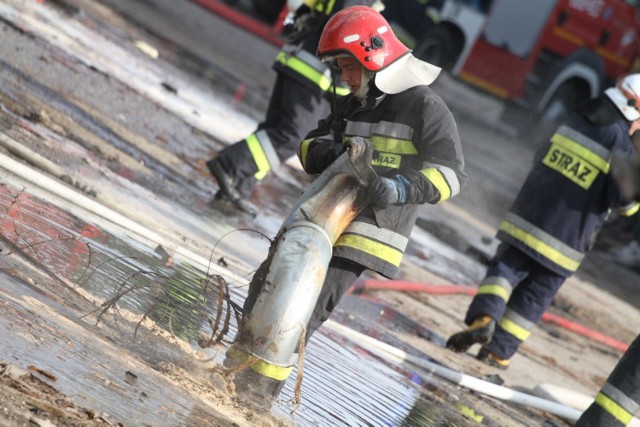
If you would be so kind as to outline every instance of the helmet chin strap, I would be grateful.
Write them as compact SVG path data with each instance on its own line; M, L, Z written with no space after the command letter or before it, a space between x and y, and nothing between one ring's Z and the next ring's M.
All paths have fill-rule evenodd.
M362 69L361 80L360 84L358 88L354 93L355 96L360 99L365 98L369 91L369 83L371 80L373 75L374 74L363 68Z

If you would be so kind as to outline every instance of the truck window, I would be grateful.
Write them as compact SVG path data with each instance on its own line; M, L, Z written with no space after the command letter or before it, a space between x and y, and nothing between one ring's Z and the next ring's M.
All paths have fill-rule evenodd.
M523 58L529 55L552 10L556 4L558 0L495 0L491 9L484 32L484 37L487 42L504 49L513 54Z

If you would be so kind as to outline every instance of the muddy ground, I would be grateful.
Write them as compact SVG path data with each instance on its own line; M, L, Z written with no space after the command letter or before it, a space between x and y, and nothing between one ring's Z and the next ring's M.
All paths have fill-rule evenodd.
M214 346L203 345L202 333L213 333L209 323L190 336L177 319L191 315L175 306L169 317L153 317L155 302L189 266L206 279L203 286L229 284L234 301L241 301L247 280L262 259L286 212L310 180L292 162L264 181L252 196L262 210L259 218L231 217L210 204L217 187L203 165L218 149L251 131L263 109L273 75L266 71L276 50L187 1L6 0L0 6L0 183L2 250L0 254L0 329L4 337L0 358L0 426L148 425L236 425L240 426L311 425L571 425L567 420L548 412L506 402L454 385L423 370L375 356L326 326L309 350L301 404L296 404L293 377L270 412L255 413L235 398L218 366L233 333L233 320L224 341ZM348 298L334 319L450 368L530 393L546 383L592 397L623 352L614 343L628 344L640 330L640 278L637 270L618 265L605 252L629 238L624 222L612 220L579 272L561 290L549 311L612 339L608 344L548 323L541 323L513 360L509 371L497 371L474 360L475 347L467 354L453 354L442 347L442 340L460 329L471 295L381 291L368 292L374 306ZM402 268L401 280L438 285L476 286L497 243L492 235L526 172L532 150L496 121L493 101L443 76L435 86L451 106L459 124L471 181L463 194L449 204L424 209ZM412 406L394 393L377 390L376 381L384 388L421 394ZM407 385L401 378L415 372L423 381ZM430 339L416 332L418 325L431 333ZM236 55L246 45L252 54ZM348 390L339 400L336 390Z

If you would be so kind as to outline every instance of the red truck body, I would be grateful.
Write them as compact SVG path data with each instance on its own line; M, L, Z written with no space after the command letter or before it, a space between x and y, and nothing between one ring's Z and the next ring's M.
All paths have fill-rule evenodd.
M539 123L547 127L553 126L578 103L596 95L615 82L616 78L634 69L640 50L640 23L636 6L624 0L494 0L478 7L478 1L446 0L440 11L440 22L436 25L432 24L417 39L414 53L423 59L448 69L453 75L478 88L509 101L511 105L530 115L535 112Z

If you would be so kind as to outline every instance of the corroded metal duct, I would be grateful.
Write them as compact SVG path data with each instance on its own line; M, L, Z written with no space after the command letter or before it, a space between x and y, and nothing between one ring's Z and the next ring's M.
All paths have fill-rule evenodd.
M241 326L235 341L226 355L239 363L252 359L250 365L255 372L277 381L284 381L293 369L295 353L304 337L306 327L321 291L332 254L333 244L349 224L367 204L366 184L376 176L371 167L371 150L369 146L359 157L352 159L346 154L342 155L316 179L300 198L283 224L274 243L275 247L259 294L248 318Z

